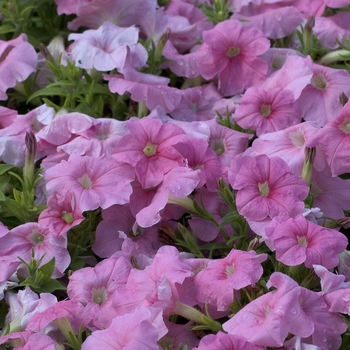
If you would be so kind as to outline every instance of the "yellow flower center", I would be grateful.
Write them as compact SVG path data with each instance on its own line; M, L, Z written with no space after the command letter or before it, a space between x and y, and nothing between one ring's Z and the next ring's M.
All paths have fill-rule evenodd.
M158 146L151 143L149 141L145 147L144 147L143 151L148 157L152 156L156 154L157 147Z
M230 58L238 56L240 53L240 48L234 46L230 46L227 51L226 54L226 56Z

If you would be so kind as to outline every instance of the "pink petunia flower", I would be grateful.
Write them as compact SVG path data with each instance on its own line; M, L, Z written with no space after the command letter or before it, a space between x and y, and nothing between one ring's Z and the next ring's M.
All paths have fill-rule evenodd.
M138 179L144 188L150 188L156 186L161 183L165 174L175 167L184 165L184 158L173 146L181 141L186 141L185 133L182 129L172 124L163 124L158 120L151 118L145 118L135 121L130 121L127 125L131 133L124 136L119 142L116 147L117 152L113 156L114 158L128 163L135 167L135 172Z
M343 93L348 96L350 93L350 77L347 71L343 70L326 67L313 63L310 57L306 57L306 62L312 71L313 75L310 82L303 90L300 97L296 102L300 107L301 117L308 121L313 121L322 127L329 121L333 120L339 113L343 107L339 98L340 94Z
M129 65L135 68L140 68L145 65L147 58L147 51L142 45L138 43L138 37L139 31L137 27L133 26L126 28L119 27L110 22L105 22L96 30L87 30L81 34L70 34L67 40L75 40L70 49L70 58L75 61L76 66L87 69L94 68L99 71L110 71L116 68L121 72L125 65Z
M37 55L32 45L27 42L28 40L26 34L22 34L13 40L5 41L0 40L0 100L7 100L6 90L15 86L17 82L23 82L30 74L36 70L37 64Z
M126 286L115 292L113 306L117 309L119 314L127 313L137 307L142 305L163 308L163 315L170 315L174 313L177 301L184 302L194 305L196 304L195 296L191 288L186 290L183 286L188 287L187 278L192 282L192 269L185 259L181 259L179 251L174 246L162 246L154 257L150 265L143 270L132 269L128 278Z
M76 204L76 200L72 193L69 192L62 195L62 196L55 192L54 194L47 199L48 208L41 212L38 219L38 223L44 227L49 228L56 237L63 236L67 233L69 229L80 224L85 218L82 214L81 210Z
M198 346L192 350L211 350L215 349L226 350L261 350L261 348L254 345L246 341L243 337L235 335L230 334L226 334L222 332L218 332L217 334L209 334L203 337L200 342Z
M347 102L337 116L331 121L326 124L312 139L307 142L306 147L312 147L319 146L324 153L327 161L331 169L332 176L335 176L350 172L350 158L348 154L348 150L350 141L350 102Z
M241 336L253 344L259 346L278 347L282 346L293 324L298 321L302 311L299 300L301 289L295 281L279 272L275 272L271 276L267 286L269 287L273 286L278 289L265 294L252 301L244 307L230 319L223 324L223 329L230 334ZM311 335L313 328L310 323L304 323L304 337Z
M253 285L262 277L263 269L260 263L267 259L267 254L262 254L258 255L253 251L246 252L232 249L226 258L221 259L217 259L210 262L207 267L202 270L195 276L194 283L198 290L197 295L198 301L216 306L218 311L224 311L229 308L229 304L233 302L234 295L234 291L245 287L249 285Z
M242 128L255 130L258 136L271 132L282 130L286 128L301 123L301 118L299 108L295 102L292 92L286 89L274 88L276 89L266 91L261 88L251 87L246 91L241 99L241 103L237 108L235 112L235 120Z
M347 248L348 241L345 235L335 230L324 228L307 220L302 216L298 216L296 219L276 217L272 220L271 224L266 228L267 244L272 250L276 250L276 259L289 266L295 266L304 263L307 268L311 268L313 264L319 264L329 268L333 268L338 265L339 260L337 255L343 252Z
M170 81L169 79L161 76L157 76L150 74L142 73L137 71L133 68L127 66L121 71L122 75L115 74L111 75L104 75L105 80L109 81L108 87L111 92L122 95L126 92L131 93L131 99L136 102L144 102L150 110L158 106L162 106L166 113L172 112L181 100L181 92L176 88L167 86Z
M316 36L322 45L330 49L336 49L340 47L337 41L343 42L344 38L348 37L350 33L350 24L349 26L350 14L347 12L339 12L332 16L323 16L315 19L315 26L313 30Z
M48 229L43 227L37 223L28 222L28 223L20 225L12 229L4 236L0 238L0 256L10 258L13 260L17 260L18 255L25 261L29 262L32 256L32 250L34 250L34 257L37 261L44 256L41 266L55 257L55 268L52 276L55 278L61 277L68 266L70 262L70 257L67 248L67 242L65 237L55 237L53 233Z
M103 330L94 331L83 343L81 349L84 350L94 350L98 349L111 350L134 349L143 350L159 350L159 346L157 342L167 331L161 316L161 310L152 308L140 307L131 313L121 316L115 317L109 327Z
M314 123L308 122L304 122L279 131L274 132L262 135L254 141L251 148L252 154L265 154L271 157L279 157L286 162L294 174L301 176L303 166L305 159L305 144L319 129ZM317 149L314 161L314 167L318 170L323 170L325 163L325 159L323 154L320 149Z
M310 193L314 199L314 206L321 208L324 216L336 219L344 218L344 210L350 209L350 180L342 179L338 177L332 177L331 171L327 163L325 167L322 171L313 170L310 182L311 184Z
M84 324L95 329L102 329L107 327L111 324L112 320L117 314L112 305L113 295L116 290L126 284L129 273L132 268L131 264L126 259L122 257L118 259L106 259L102 261L93 268L88 267L76 271L70 276L67 291L69 297L71 301L78 302L85 306L81 312L81 316L83 320Z
M71 192L75 196L76 204L82 211L93 210L99 207L105 209L114 204L124 204L128 202L132 189L130 183L134 177L134 171L128 164L119 162L113 159L102 156L98 158L85 156L84 157L73 154L67 161L63 161L47 170L45 173L45 177L49 194L56 192L62 196L67 192Z
M200 49L202 57L198 58L198 66L200 74L206 79L211 79L218 74L219 84L219 92L224 96L231 96L243 92L243 90L254 85L259 85L266 78L267 66L266 62L257 57L262 54L269 48L270 44L267 38L256 28L249 28L245 27L238 20L232 19L219 23L211 30L203 32L203 39L204 43Z
M74 12L77 16L74 20L68 23L68 29L75 30L82 26L93 29L96 29L105 22L109 22L114 23L121 27L128 27L132 25L139 25L142 31L148 27L148 23L153 21L155 15L157 4L156 0L121 0L116 3L114 0L95 0L89 1L81 0L77 2ZM138 11L134 11L137 7ZM57 0L61 2L64 0Z
M243 22L245 26L251 27L255 27L262 31L263 34L272 39L283 38L292 34L297 27L302 23L303 19L299 11L295 6L286 6L288 2L276 1L271 2L265 1L259 1L256 6L251 3L243 8L238 13L236 10L232 17ZM292 5L292 1L289 2Z
M280 158L276 157L270 158L265 155L259 155L255 157L247 156L243 156L232 162L229 172L229 181L233 188L238 190L236 200L237 209L241 214L249 219L259 221L268 217L272 218L276 216L293 217L301 213L304 207L303 200L307 197L309 190L307 183L299 177L290 172L290 170L286 163Z

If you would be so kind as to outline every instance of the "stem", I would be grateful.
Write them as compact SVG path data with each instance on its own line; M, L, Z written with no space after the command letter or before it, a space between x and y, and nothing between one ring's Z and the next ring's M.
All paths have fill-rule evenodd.
M337 51L330 52L328 53L316 62L316 63L324 65L329 65L335 62L340 61L345 61L350 59L350 51L346 50L335 50Z

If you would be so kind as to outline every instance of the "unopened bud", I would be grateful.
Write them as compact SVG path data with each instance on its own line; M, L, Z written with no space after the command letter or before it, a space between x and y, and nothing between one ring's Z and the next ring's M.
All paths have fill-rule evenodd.
M30 181L32 181L34 173L34 169L35 157L37 148L37 144L35 136L32 132L27 132L25 138L25 143L27 148L27 152L24 166L23 171L24 178L26 178Z
M316 149L315 147L311 148L305 147L305 159L302 171L302 179L304 179L309 185L311 179L313 168L314 159L316 154Z
M160 38L156 49L155 56L156 60L160 60L160 59L162 55L163 50L166 44L170 37L171 31L168 27L165 32L164 32Z
M40 53L43 55L46 60L51 62L54 63L55 61L52 55L47 47L46 47L42 42L39 46Z

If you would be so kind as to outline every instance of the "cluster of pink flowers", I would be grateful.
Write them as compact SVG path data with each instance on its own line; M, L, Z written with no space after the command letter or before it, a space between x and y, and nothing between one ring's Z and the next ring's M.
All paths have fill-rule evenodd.
M290 350L336 350L342 347L342 336L348 329L350 310L350 254L345 229L349 228L350 194L350 103L350 76L347 71L328 67L312 60L295 33L301 29L300 36L314 35L324 47L335 50L350 32L350 12L334 10L350 4L347 0L284 1L252 0L208 1L172 0L160 7L155 0L56 0L58 15L76 15L67 27L72 31L88 27L84 32L68 34L70 45L64 48L56 63L65 66L72 63L92 78L103 82L111 94L138 105L139 115L122 120L104 117L96 118L82 112L63 109L58 111L46 103L23 114L0 106L0 163L27 169L30 150L25 135L35 135L34 163L39 161L42 172L35 186L35 205L42 208L36 221L6 226L0 222L0 301L8 309L0 335L0 344L10 344L15 349L55 350L60 349L135 349L261 350L271 348ZM39 56L23 34L14 40L0 42L0 100L8 100L7 92L37 70ZM29 261L45 267L53 258L54 264L50 277L64 285L67 290L34 292L43 281L31 279ZM223 2L230 11L229 17L216 24L208 20L202 9ZM290 47L281 49L271 44L290 36ZM156 58L163 57L154 71L149 61L152 50ZM74 246L87 254L79 254L79 266L73 258ZM182 88L173 82L170 76L183 80ZM95 230L91 225L93 215L98 218ZM94 235L93 243L84 239L84 235ZM74 239L77 232L82 235L78 244ZM333 8L334 16L323 14Z

